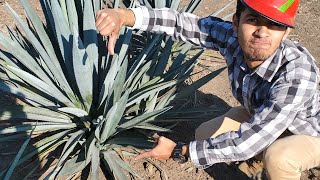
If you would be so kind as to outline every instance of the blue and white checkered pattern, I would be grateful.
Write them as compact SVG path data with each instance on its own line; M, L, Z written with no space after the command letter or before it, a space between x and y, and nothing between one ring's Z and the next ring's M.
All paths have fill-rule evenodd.
M254 70L249 69L243 59L243 53L240 47L235 33L230 22L225 22L218 18L212 17L200 18L192 14L186 13L181 13L168 9L148 9L144 7L140 7L133 10L137 19L141 24L135 27L142 31L150 31L158 33L164 33L172 37L176 40L189 42L195 45L218 50L225 58L227 63L230 82L233 94L237 100L253 114L252 119L247 123L242 123L239 131L221 134L220 136L203 141L194 141L190 143L189 152L192 161L197 165L204 168L215 163L233 161L239 161L246 160L261 152L274 141L287 129L295 134L302 134L320 137L319 92L319 72L314 59L305 48L289 40L283 41L275 53Z

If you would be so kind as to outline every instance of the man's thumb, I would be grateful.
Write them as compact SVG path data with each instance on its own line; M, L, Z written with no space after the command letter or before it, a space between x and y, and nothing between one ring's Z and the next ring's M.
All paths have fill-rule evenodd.
M111 34L109 37L108 46L108 50L111 55L114 55L114 50L117 38L117 35L115 34Z

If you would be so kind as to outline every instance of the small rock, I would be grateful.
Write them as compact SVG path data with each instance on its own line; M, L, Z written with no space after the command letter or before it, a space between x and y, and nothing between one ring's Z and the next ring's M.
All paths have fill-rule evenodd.
M185 170L185 171L189 173L195 168L192 167L190 167Z

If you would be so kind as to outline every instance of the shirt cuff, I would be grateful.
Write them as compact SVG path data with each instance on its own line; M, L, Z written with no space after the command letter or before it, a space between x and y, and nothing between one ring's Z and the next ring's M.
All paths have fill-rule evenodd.
M137 8L129 8L134 14L135 18L135 22L133 27L127 27L130 29L141 29L143 21L143 13L141 8L139 7Z
M198 141L191 141L189 145L189 156L194 165L195 165L200 169L205 169L211 166L206 163L201 162L200 158L206 162L204 153L203 152L203 145L201 142L199 147L199 143L196 142ZM202 148L201 146L202 144Z

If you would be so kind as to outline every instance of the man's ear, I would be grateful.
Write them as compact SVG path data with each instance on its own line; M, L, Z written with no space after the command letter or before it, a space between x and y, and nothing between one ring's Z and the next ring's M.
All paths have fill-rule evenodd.
M290 28L288 27L285 32L284 37L283 35L282 41L286 39L290 33L292 29L293 28Z
M237 17L235 13L233 16L232 22L233 26L233 28L234 32L238 32L239 23L239 19Z

